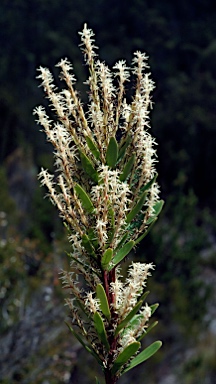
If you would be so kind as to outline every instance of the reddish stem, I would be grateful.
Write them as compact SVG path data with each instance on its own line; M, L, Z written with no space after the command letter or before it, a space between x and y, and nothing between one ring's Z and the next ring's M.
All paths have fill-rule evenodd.
M117 378L116 376L112 376L111 373L111 371L107 369L105 372L105 380L106 384L116 384L118 379Z
M115 268L109 272L105 271L103 276L104 282L104 287L107 297L111 314L111 318L109 328L107 329L108 339L110 347L110 349L107 361L107 367L104 371L106 384L114 384L116 383L118 379L116 375L112 376L111 371L111 367L113 363L115 354L116 354L117 342L117 337L114 336L114 330L113 325L116 321L116 316L117 316L114 310L113 306L115 299L115 293L110 291L110 284L111 282L115 282L116 276L115 272Z

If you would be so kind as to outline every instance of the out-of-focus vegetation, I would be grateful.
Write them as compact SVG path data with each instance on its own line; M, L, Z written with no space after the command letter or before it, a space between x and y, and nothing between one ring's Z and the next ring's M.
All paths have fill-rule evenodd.
M40 166L52 167L50 148L34 122L32 108L41 103L42 94L36 80L36 68L40 65L51 67L62 57L68 57L73 62L80 92L84 92L85 67L80 64L82 59L78 48L79 38L77 34L85 22L95 31L102 58L110 65L125 57L129 63L135 49L148 52L153 77L156 83L152 120L153 130L159 144L159 181L166 204L162 217L137 251L137 258L142 257L157 264L151 281L152 303L155 299L161 303L156 315L160 321L154 332L164 341L164 347L154 361L136 369L136 380L141 382L145 379L147 384L174 382L190 384L214 383L216 377L215 362L216 331L214 301L216 277L215 213L216 205L215 171L216 157L216 118L215 109L216 79L216 6L214 1L193 0L180 2L140 0L127 1L83 0L76 1L40 0L29 2L22 0L2 0L0 4L0 40L1 44L0 67L0 159L1 163L0 176L0 328L1 332L0 349L0 383L93 383L96 368L91 360L85 367L78 361L88 358L68 333L63 321L67 314L63 305L64 296L58 278L60 269L68 263L64 251L68 249L68 244L54 208L43 197L44 193L39 187L36 176Z

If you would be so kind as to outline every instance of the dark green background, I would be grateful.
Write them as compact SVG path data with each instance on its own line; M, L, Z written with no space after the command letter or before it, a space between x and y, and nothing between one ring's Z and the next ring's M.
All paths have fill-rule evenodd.
M21 297L24 287L28 293L23 303L26 309L32 302L31 295L54 278L46 272L62 266L63 250L67 246L60 223L49 202L43 200L43 191L39 189L36 174L41 166L52 166L51 149L34 121L32 110L37 105L45 103L43 94L36 79L36 69L41 65L52 69L60 58L68 57L73 63L81 96L85 100L85 89L82 84L86 75L83 59L78 46L80 42L78 34L85 22L95 31L100 58L112 66L118 59L125 59L130 66L133 51L140 50L148 53L153 78L156 84L152 117L152 129L158 143L158 169L162 195L166 205L159 221L150 235L136 253L135 257L154 262L157 267L151 282L152 299L160 302L158 313L160 327L155 336L163 339L165 346L154 365L163 368L175 355L175 346L177 355L173 363L173 371L178 377L179 383L196 384L215 382L215 344L207 348L209 337L214 343L215 333L211 335L212 291L215 275L215 232L216 186L215 177L216 147L216 2L207 0L183 0L179 1L163 0L79 0L75 1L45 0L0 0L0 150L1 174L0 211L6 214L7 222L6 229L1 223L1 235L6 244L0 247L2 266L1 279L7 293L1 298L2 308L9 312L12 324L3 318L1 325L3 335L9 333L23 321L22 314L17 316L14 298ZM12 372L8 382L4 377L0 383L44 383L38 371L32 378L29 372L34 372L36 355L40 362L44 352L40 343L36 351L29 352L31 363L27 360ZM146 367L149 377L145 382L151 384L163 382L149 363ZM13 267L9 261L12 254L17 256L20 245L22 249ZM195 346L190 359L185 358L184 352ZM49 379L50 384L64 382L59 379ZM51 349L59 343L54 339ZM12 307L8 311L8 301Z

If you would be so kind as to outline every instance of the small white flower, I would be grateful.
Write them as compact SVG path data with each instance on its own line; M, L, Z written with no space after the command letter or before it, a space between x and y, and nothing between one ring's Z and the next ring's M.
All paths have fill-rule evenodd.
M113 69L116 70L115 76L119 76L120 80L120 82L124 83L125 81L129 81L130 74L129 71L130 68L126 66L126 61L124 60L119 60L113 67Z
M93 298L94 293L92 292L88 292L86 296L85 305L88 309L90 312L95 313L95 312L100 310L99 302L98 299Z

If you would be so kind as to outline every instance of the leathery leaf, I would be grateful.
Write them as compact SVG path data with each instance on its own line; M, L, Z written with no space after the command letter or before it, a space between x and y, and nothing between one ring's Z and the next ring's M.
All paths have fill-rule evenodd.
M148 359L156 353L162 345L162 343L161 341L157 341L153 343L148 347L140 353L135 357L134 358L124 370L123 373L127 372L131 369L135 367Z
M92 213L94 211L94 207L92 202L90 198L84 189L78 184L77 183L74 187L74 189L77 195L80 200L83 207L87 212Z
M115 137L111 137L107 148L106 158L106 162L109 167L114 168L116 165L118 157L118 145L116 140Z
M143 206L144 205L147 193L148 192L144 192L140 198L138 202L135 206L128 214L126 220L127 223L130 223L138 213L139 213Z
M154 218L154 219L144 233L135 240L135 245L136 245L146 237L146 236L150 231L155 222L156 222L157 218L158 217Z
M101 260L101 263L103 270L106 270L113 256L113 249L109 248L108 247L104 253Z
M108 342L105 328L104 323L102 318L98 312L95 312L93 317L95 329L97 333L99 338L107 350L109 351L110 347Z
M94 229L92 227L88 229L87 234L90 241L94 248L97 249L98 245L97 237L96 237Z
M126 140L123 145L119 148L118 158L118 162L122 157L124 157L126 150L127 149L129 144L130 144L131 140L132 139L130 135L129 134Z
M130 173L133 167L135 160L135 156L136 158L135 154L133 154L126 164L123 170L123 171L120 176L119 178L123 183L126 180Z
M165 201L161 200L159 201L153 206L154 212L152 216L147 220L146 224L148 225L153 222L155 218L159 215L163 207L164 203L164 202Z
M89 238L85 233L82 237L82 245L85 249L89 255L90 255L96 259L97 259L97 257L95 253L95 250Z
M131 240L122 247L114 256L107 270L110 271L124 259L129 253L132 249L135 243L133 240Z
M115 250L117 252L121 247L122 249L122 247L127 239L127 238L129 234L127 231L123 236L122 238L118 244Z
M134 342L130 344L119 354L114 363L111 371L112 375L115 375L123 365L127 363L130 358L137 352L140 347L141 344L138 342Z
M154 182L156 181L158 174L156 173L152 179L142 188L142 192L148 191Z
M153 315L156 310L159 306L159 304L157 303L154 304L150 306L151 311L151 315Z
M90 150L96 159L99 160L100 158L100 152L97 147L91 139L90 137L86 136L85 138L88 146Z
M115 336L117 336L120 331L127 325L136 314L138 310L139 310L142 305L143 301L139 301L129 313L122 321L117 327L115 331Z
M148 295L149 295L150 291L147 291L143 293L139 299L139 301L145 302L144 301Z
M149 293L149 291L147 291L143 293L139 299L139 300L135 306L134 307L122 321L117 327L115 333L116 336L124 327L126 327L129 322L131 323L137 316L136 314L141 307L144 301L148 295ZM140 341L139 339L138 341Z
M154 328L158 323L158 321L153 322L151 325L150 324L146 330L144 330L144 332L139 336L138 341L140 341Z
M100 308L105 317L110 321L111 315L107 298L105 291L102 285L100 284L98 284L96 288L96 294L99 301Z
M82 166L87 175L96 183L98 183L98 174L93 165L90 159L80 150L79 149L80 158Z

